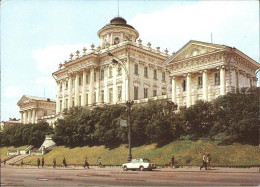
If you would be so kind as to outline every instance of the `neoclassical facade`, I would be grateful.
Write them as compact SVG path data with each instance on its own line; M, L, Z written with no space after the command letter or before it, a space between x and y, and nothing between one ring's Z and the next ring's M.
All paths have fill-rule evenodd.
M37 123L41 120L55 117L56 109L56 101L52 100L48 98L37 97L33 96L23 95L22 97L17 104L19 106L20 110L20 123L24 124L33 123Z
M160 51L160 47L151 48L151 43L143 45L138 32L135 28L127 24L126 20L120 17L116 17L96 33L100 40L100 45L96 47L92 44L89 52L85 47L82 51L76 51L75 55L71 54L70 59L59 65L59 69L52 74L57 83L56 106L56 114L60 114L64 110L76 106L92 106L106 104L111 104L124 103L128 100L133 100L137 103L160 99L170 99L179 106L190 106L198 100L204 100L209 101L214 99L220 95L235 91L239 88L256 86L257 80L255 73L260 67L258 63L237 49L223 45L194 41L189 42L177 52L170 56L167 49Z
M128 25L124 19L120 17L116 17L108 24L98 31L98 36L100 39L100 46L96 47L92 44L89 53L85 47L82 52L76 50L76 55L70 54L70 60L59 65L59 70L53 73L57 83L56 114L60 113L65 109L77 106L92 106L104 104L110 104L125 103L128 99L133 100L137 103L141 102L145 102L149 99L157 99L168 98L167 87L170 83L169 72L164 65L165 60L169 57L167 49L161 53L159 46L155 50L151 48L151 44L143 45L140 39L137 41L139 34L132 26Z
M172 79L172 101L179 106L186 106L188 107L194 104L198 100L210 101L221 95L223 95L229 92L234 92L239 90L239 88L248 87L253 87L257 86L256 70L260 69L260 65L255 61L237 49L228 46L202 42L192 40L189 42L176 53L164 62L166 66L170 71L170 76Z

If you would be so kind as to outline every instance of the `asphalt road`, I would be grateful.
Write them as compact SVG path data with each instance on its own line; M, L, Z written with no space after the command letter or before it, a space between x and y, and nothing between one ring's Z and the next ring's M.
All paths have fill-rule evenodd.
M239 171L235 172L216 171L212 170L208 171L198 169L194 171L188 169L181 171L177 169L157 169L153 171L123 171L119 168L92 168L88 169L62 168L48 168L22 167L1 167L1 186L174 186L178 185L189 186L242 186L258 186L260 183L260 172L249 172L251 171L243 172Z

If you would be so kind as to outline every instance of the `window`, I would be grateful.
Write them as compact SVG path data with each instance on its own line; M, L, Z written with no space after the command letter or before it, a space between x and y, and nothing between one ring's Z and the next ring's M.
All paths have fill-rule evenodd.
M60 92L62 92L62 83L60 83Z
M162 92L162 95L166 95L166 92Z
M113 76L112 73L112 67L109 67L109 77L111 78Z
M182 87L184 92L185 90L186 92L186 80L183 80Z
M101 93L101 102L104 103L104 90L102 90Z
M82 79L80 75L79 80L79 86L83 85L82 84Z
M65 85L65 89L68 90L68 81L66 81Z
M162 81L165 81L165 72L162 72Z
M198 89L201 89L203 87L202 78L200 75L198 78Z
M135 64L134 70L134 74L137 75L138 75L138 64Z
M118 88L118 101L122 101L122 86L118 86L117 90Z
M157 70L154 70L153 73L153 79L157 79Z
M86 105L88 105L88 94L86 94Z
M215 73L215 85L220 85L220 73Z
M60 111L62 111L62 102L64 101L60 100Z
M94 72L94 82L96 82L96 72Z
M134 100L137 100L138 98L138 87L136 85L134 88Z
M117 36L114 40L114 45L121 43L120 42L119 38Z
M47 116L47 110L44 110L44 116Z
M79 106L81 106L81 96L79 96Z
M103 80L104 78L104 70L102 69L100 73L100 79Z
M148 77L148 67L144 67L144 77Z
M94 92L94 102L96 105L96 92Z
M66 99L65 102L65 108L68 108L68 99Z
M121 75L122 73L122 69L121 65L118 65L118 75Z
M90 83L89 82L89 79L88 81L89 77L90 76L86 75L86 84Z
M113 101L113 88L109 88L109 103L112 103Z
M148 88L144 88L144 98L147 98L148 96Z
M157 90L153 90L153 95L154 97L157 96Z
M72 107L76 106L75 105L74 97L72 97Z

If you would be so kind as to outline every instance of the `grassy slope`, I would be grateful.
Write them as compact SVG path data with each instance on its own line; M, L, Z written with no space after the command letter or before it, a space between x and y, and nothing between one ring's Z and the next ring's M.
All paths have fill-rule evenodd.
M141 146L132 148L132 153L134 158L140 157L149 159L159 165L169 164L171 156L174 155L177 165L201 165L201 158L203 153L210 153L212 158L212 165L217 166L246 165L260 165L260 151L258 146L236 144L225 146L219 146L214 142L200 140L195 142L186 140L181 141L175 141L162 147L157 148L155 144ZM54 157L57 159L57 165L60 165L64 156L66 158L68 164L82 165L85 156L87 155L90 165L97 165L97 158L100 156L104 165L120 165L126 162L128 154L128 149L125 144L119 147L114 149L107 149L103 146L84 147L68 148L61 146L55 148L44 156L46 165L51 165ZM23 160L25 164L36 165L37 156L31 156Z

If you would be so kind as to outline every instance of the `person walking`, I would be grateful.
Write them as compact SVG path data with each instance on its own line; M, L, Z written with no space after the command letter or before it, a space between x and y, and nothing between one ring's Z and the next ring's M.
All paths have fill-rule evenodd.
M41 160L42 168L43 168L45 163L44 158L43 156Z
M210 154L207 154L206 163L207 170L208 169L210 169L211 159Z
M23 159L22 159L20 164L21 166L22 167L24 163L23 164Z
M54 156L53 161L53 168L56 168L56 158Z
M170 166L173 167L174 165L174 156L171 157Z
M67 167L67 165L65 157L63 159L63 163L64 167Z
M99 156L98 161L98 166L101 167L102 167L101 158Z
M89 164L87 160L87 157L85 157L84 160L84 169L87 167L89 170Z
M37 165L39 169L40 163L40 158L37 158Z
M204 152L202 159L202 167L201 165L200 170L201 170L204 166L206 171L207 169L206 158L206 154Z

